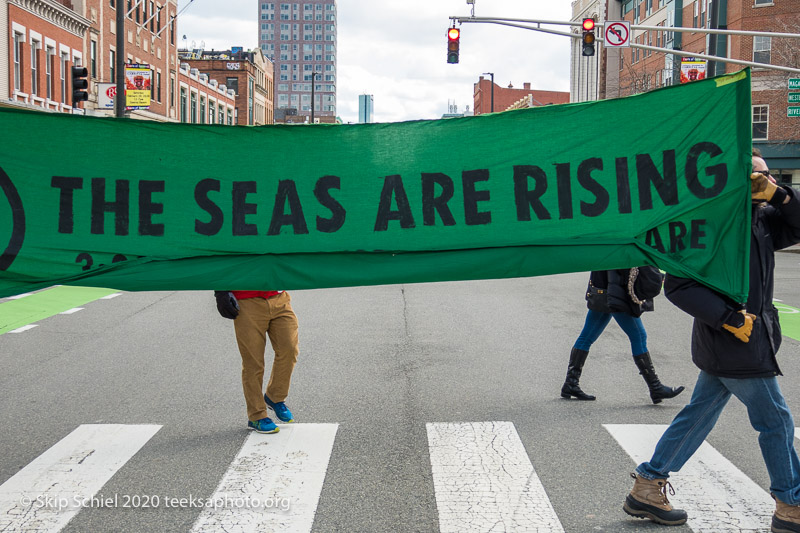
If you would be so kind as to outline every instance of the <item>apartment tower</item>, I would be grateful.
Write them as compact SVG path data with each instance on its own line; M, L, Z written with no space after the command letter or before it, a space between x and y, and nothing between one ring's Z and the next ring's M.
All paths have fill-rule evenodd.
M274 105L276 109L296 109L298 115L311 116L312 96L314 98L314 117L336 117L336 76L337 16L335 0L317 0L313 3L295 1L282 3L259 3L259 45L265 55L272 60L275 66L275 96Z

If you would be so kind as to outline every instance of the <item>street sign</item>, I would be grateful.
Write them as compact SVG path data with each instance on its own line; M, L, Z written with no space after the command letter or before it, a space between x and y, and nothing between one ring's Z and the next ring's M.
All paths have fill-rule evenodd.
M800 78L789 78L788 83L788 89L800 89Z
M800 92L789 92L788 95L788 103L800 103Z
M116 84L112 83L98 83L98 107L103 109L114 110L115 108Z
M800 106L789 106L787 109L787 116L790 117L800 117Z
M604 37L604 43L606 47L630 47L630 21L606 21L604 28L605 28Z

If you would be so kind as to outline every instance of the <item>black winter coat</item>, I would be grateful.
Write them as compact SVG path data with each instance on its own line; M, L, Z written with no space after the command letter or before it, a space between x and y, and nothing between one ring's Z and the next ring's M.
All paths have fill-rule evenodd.
M607 290L607 299L610 309L593 307L587 300L587 307L592 310L600 312L623 312L638 318L644 311L654 311L653 299L646 299L643 304L634 303L630 297L628 291L628 283L630 275L630 269L619 269L617 270L595 271L590 272L590 284L595 287Z
M778 313L772 302L774 281L774 252L800 242L800 192L785 187L790 197L789 203L776 206L764 204L753 207L749 272L749 291L746 307L747 312L757 315L749 341L745 344L721 327L729 315L741 309L741 304L695 281L670 275L666 276L665 291L667 298L682 310L695 317L692 335L692 360L700 369L716 376L735 378L765 377L782 374L775 357L782 340Z

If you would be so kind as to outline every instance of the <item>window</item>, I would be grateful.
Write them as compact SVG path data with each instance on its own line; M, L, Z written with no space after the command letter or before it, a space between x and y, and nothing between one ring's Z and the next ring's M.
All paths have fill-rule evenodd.
M769 105L753 105L752 134L753 139L759 139L763 140L768 139L768 125Z
M191 123L196 123L197 119L197 94L193 92L191 94L191 98L190 119Z
M116 82L116 54L114 50L111 50L109 56L110 61L109 66L110 82Z
M109 4L111 8L115 8L115 0L110 0Z
M61 102L65 104L69 103L69 100L67 98L67 91L66 74L69 58L68 54L62 52L60 62L60 72L61 94Z
M41 45L37 42L32 40L31 45L31 74L32 82L30 92L30 94L35 96L38 95L39 89L38 78L39 74L38 69L39 64L38 59L38 53L37 48Z
M14 35L14 89L18 91L21 90L21 81L22 69L21 60L23 39L23 35L15 32Z
M209 124L213 124L215 123L216 115L216 109L215 102L211 101L209 103Z
M161 73L157 71L156 76L156 100L161 103L162 85L162 80Z
M200 106L199 121L201 124L205 123L206 109L206 101L205 97L201 96L200 99Z
M766 5L773 5L773 0L755 0L754 4L755 6Z
M239 93L238 86L238 78L234 77L229 77L227 78L226 79L226 85L228 89L233 89L236 95L240 94Z
M55 51L54 47L48 46L46 49L46 60L45 64L46 68L46 83L47 99L52 101L53 95L53 81L52 76L53 58L55 55Z
M218 111L218 124L224 125L225 124L224 117L224 110L222 104L220 104Z
M175 105L175 80L174 76L171 76L170 81L170 107L174 107Z
M771 37L767 36L754 36L753 41L753 61L755 62L768 64L770 63L771 49Z
M180 121L184 123L187 122L187 96L185 88L180 88Z
M96 79L97 77L97 41L92 40L90 44L90 74L91 78Z

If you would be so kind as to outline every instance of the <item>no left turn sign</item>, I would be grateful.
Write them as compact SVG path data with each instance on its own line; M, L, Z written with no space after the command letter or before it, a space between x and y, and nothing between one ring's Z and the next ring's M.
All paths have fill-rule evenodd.
M609 47L630 47L630 22L626 21L606 21L605 25L604 46Z

